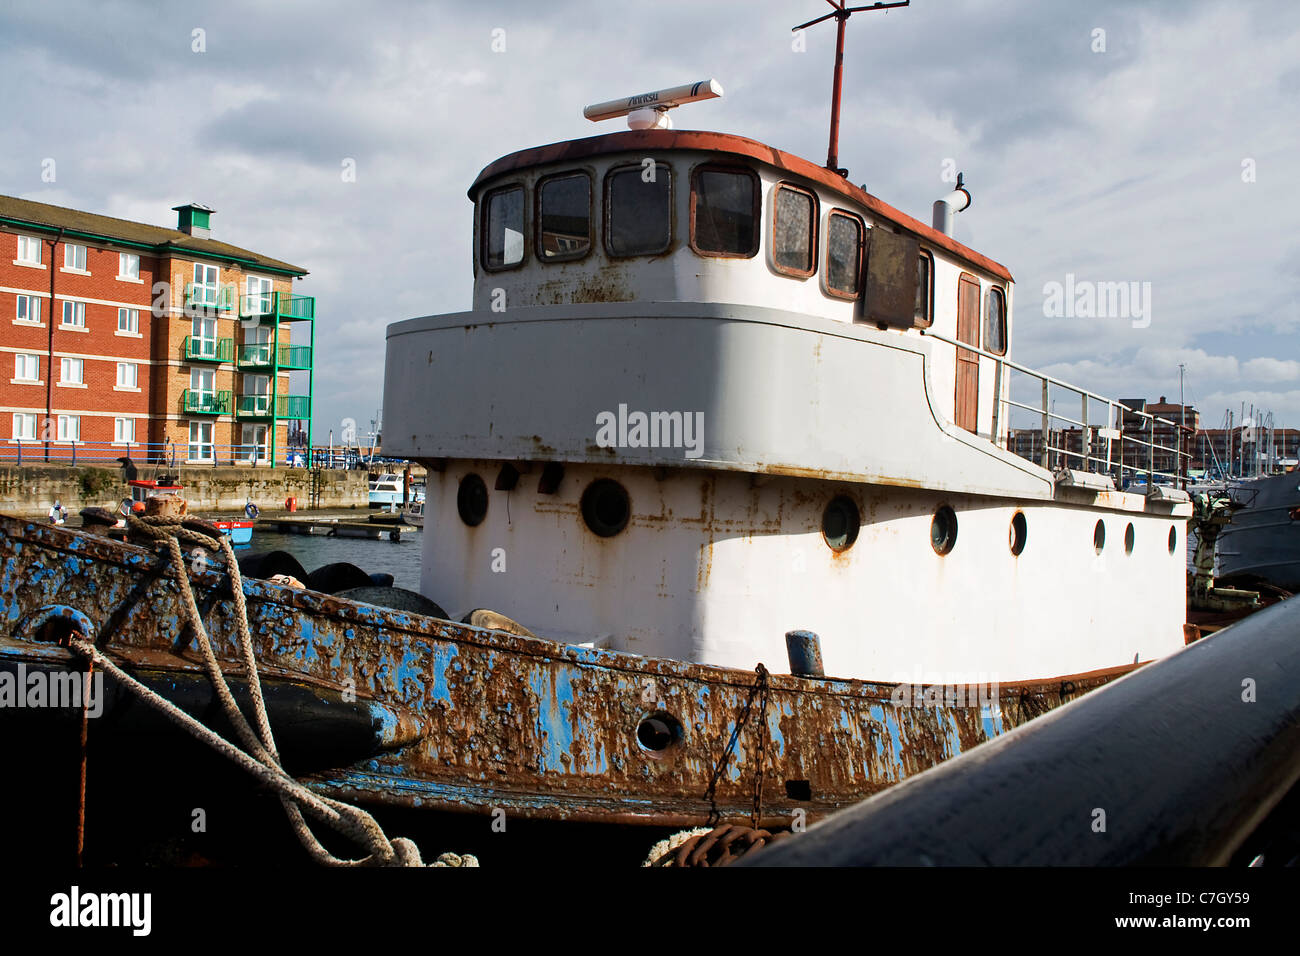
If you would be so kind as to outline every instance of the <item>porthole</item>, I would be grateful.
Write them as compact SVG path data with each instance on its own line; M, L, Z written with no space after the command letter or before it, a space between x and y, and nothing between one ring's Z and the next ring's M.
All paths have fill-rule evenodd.
M626 489L617 481L603 478L593 481L585 490L581 500L581 510L586 526L599 537L611 537L624 530L630 518L630 500Z
M950 506L944 505L938 508L933 517L931 527L931 543L934 550L941 555L945 555L951 552L957 539L958 525L956 514Z
M1100 555L1103 551L1105 543L1105 528L1103 520L1099 519L1096 523L1094 530L1094 540L1093 540L1095 552Z
M860 512L855 502L847 496L841 495L830 500L823 513L822 530L827 546L837 553L848 550L856 541L861 523Z
M1171 526L1168 537L1168 549L1171 556L1175 553L1177 545L1177 537L1176 528L1172 527Z
M1011 520L1009 534L1009 546L1012 554L1018 556L1023 552L1027 539L1027 522L1025 516L1022 512L1016 512Z
M488 492L483 479L475 473L469 473L459 481L457 497L457 509L462 520L468 527L476 527L485 519L488 507Z
M1130 522L1127 526L1125 533L1124 543L1126 555L1131 555L1134 549L1135 541L1135 530L1134 525Z
M681 723L676 718L664 711L657 711L641 719L636 732L637 742L643 750L652 755L661 755L683 739L683 729Z

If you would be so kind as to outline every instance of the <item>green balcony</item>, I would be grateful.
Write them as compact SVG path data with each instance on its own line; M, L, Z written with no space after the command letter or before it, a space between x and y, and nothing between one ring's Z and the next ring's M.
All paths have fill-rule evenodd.
M239 306L240 316L246 318L273 319L289 321L314 321L314 297L281 292L248 294L240 297Z
M282 346L277 350L269 343L255 343L241 346L238 350L238 365L242 368L269 368L275 365L282 369L311 369L312 348L308 346Z
M236 294L233 286L223 286L217 287L197 285L193 283L185 285L184 296L184 308L187 313L230 312L236 308Z
M229 414L230 410L232 393L228 391L221 391L215 392L190 390L183 391L182 400L182 409L185 414L209 414L214 415Z
M184 341L183 354L185 361L192 361L231 362L233 353L233 340L228 338L220 339L187 336Z
M236 405L236 417L251 419L310 419L311 396L297 395L278 395L272 409L272 396L268 394L239 395Z

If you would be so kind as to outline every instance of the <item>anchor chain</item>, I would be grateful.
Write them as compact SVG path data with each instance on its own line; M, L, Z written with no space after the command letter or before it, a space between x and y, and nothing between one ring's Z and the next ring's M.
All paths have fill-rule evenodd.
M705 796L709 803L710 809L706 822L711 826L716 825L720 820L716 796L717 783L730 761L741 733L747 725L756 698L761 696L760 709L760 735L757 748L758 757L753 790L753 808L751 817L754 829L758 828L762 806L763 778L765 767L767 734L768 671L761 661L756 667L756 680L749 690L744 707L730 737L729 741L712 773Z

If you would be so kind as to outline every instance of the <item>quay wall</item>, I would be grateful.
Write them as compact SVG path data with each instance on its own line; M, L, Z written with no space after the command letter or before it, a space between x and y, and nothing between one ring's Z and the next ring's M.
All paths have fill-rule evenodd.
M177 474L191 512L241 511L249 498L263 511L284 509L287 497L297 497L299 510L356 507L367 508L368 483L366 470L323 469L316 473L319 499L313 499L313 472L302 468L179 466L170 470ZM83 507L102 506L115 510L127 491L120 469L90 466L42 465L0 466L0 513L22 516L44 515L57 497L73 516ZM153 477L151 466L140 468L138 478Z

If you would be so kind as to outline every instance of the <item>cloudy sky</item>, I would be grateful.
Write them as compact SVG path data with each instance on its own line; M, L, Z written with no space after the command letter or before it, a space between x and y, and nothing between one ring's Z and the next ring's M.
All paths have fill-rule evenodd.
M397 319L470 307L471 206L464 192L482 166L514 149L622 128L618 120L595 127L580 116L587 103L710 77L723 83L726 98L677 110L676 125L737 133L824 162L835 25L815 26L798 52L789 28L829 9L823 0L451 2L0 2L0 58L6 69L0 193L163 225L175 225L171 205L194 200L215 207L214 236L309 268L299 291L318 296L316 433L320 441L348 415L365 427L381 404L385 326ZM1017 279L1012 357L1105 395L1177 399L1179 362L1186 365L1186 396L1213 425L1243 401L1274 411L1278 425L1300 426L1300 4L1291 0L914 0L910 9L858 15L849 23L840 161L867 190L926 222L948 159L964 172L975 204L958 218L956 237L1007 265ZM1149 319L1045 316L1045 286L1078 281L1150 283ZM46 157L57 160L56 182L40 179ZM341 175L346 160L355 161L355 182Z

